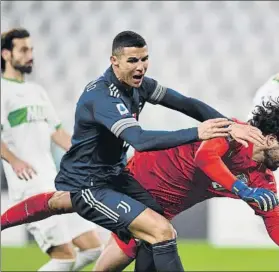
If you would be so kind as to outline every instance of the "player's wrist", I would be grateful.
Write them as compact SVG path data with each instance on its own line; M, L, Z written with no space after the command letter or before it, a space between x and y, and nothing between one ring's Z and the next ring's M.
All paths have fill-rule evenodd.
M11 153L7 153L4 157L3 155L4 160L5 160L11 165L17 160L16 156Z
M232 188L232 192L241 197L242 197L244 192L248 189L250 188L245 184L245 182L241 180L237 180L233 183Z

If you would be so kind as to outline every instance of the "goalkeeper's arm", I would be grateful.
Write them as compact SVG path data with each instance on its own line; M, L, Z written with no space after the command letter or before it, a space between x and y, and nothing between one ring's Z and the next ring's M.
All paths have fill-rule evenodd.
M263 218L265 225L267 231L270 237L274 242L276 244L279 246L279 206L278 206L274 208L274 209L267 212L264 212L253 207L252 207L255 211L256 214L261 216Z
M275 206L279 205L279 201L274 192L264 188L252 188L248 187L246 183L242 180L238 180L238 178L230 171L221 158L230 148L228 142L223 138L216 138L218 139L213 139L203 142L196 153L195 160L196 165L211 179L217 182L225 188L239 196L243 200L247 202L255 202L261 210L267 211L272 210Z
M217 182L225 188L232 192L233 184L238 180L236 176L231 173L231 172L222 160L222 156L224 156L229 149L229 145L228 141L224 138L218 138L214 139L211 139L203 142L197 151L195 157L195 162L198 167L212 180Z

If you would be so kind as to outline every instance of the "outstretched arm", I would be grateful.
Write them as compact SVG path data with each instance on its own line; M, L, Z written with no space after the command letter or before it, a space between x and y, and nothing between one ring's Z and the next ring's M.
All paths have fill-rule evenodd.
M105 127L112 132L115 136L120 138L132 146L138 151L162 150L191 142L215 137L228 136L229 128L225 128L232 123L224 118L218 118L201 123L197 129L197 127L172 131L160 131L144 130L133 116L121 99L103 95L103 93L91 92L87 92L88 97L86 106L88 107L88 111L97 122Z
M211 119L220 118L226 118L226 117L210 106L203 102L197 99L185 96L174 90L170 88L166 88L155 82L149 79L145 84L149 84L149 89L155 91L151 91L148 101L153 104L158 104L173 110L175 110L195 119L201 122ZM232 138L246 147L248 147L248 142L251 142L255 144L264 144L263 139L264 141L261 131L254 127L250 126L246 124L239 124L239 122L234 124L231 128L230 134Z
M266 211L271 210L279 204L278 198L276 196L273 191L263 188L252 188L247 186L247 185L243 180L239 179L234 175L231 172L222 160L222 156L229 151L233 151L229 146L228 142L223 137L218 139L212 139L202 143L202 144L196 153L195 160L197 165L207 176L221 185L225 188L239 196L243 200L249 203L256 203L260 209Z
M203 102L197 99L189 97L187 97L172 89L168 88L167 87L165 95L159 103L159 104L163 106L180 112L201 122L205 121L209 119L218 118L226 118L226 117L210 106Z

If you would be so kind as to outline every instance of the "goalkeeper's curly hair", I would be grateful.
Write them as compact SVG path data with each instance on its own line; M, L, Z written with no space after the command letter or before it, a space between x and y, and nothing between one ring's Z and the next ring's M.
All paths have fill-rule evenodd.
M273 134L279 141L279 97L275 99L275 100L271 99L267 101L263 101L261 106L257 106L255 110L253 112L253 117L250 121L251 125L256 127L261 130L264 136Z

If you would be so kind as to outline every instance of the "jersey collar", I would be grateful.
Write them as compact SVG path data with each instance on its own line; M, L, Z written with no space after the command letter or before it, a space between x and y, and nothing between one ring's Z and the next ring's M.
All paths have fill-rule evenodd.
M120 82L116 76L112 68L112 66L111 66L105 71L104 76L106 80L109 84L109 87L112 84L118 88L119 90L127 95L132 95L131 89L127 88L127 86Z
M23 83L26 81L23 80L19 80L11 78L7 78L2 76L1 78L8 81L19 83Z

